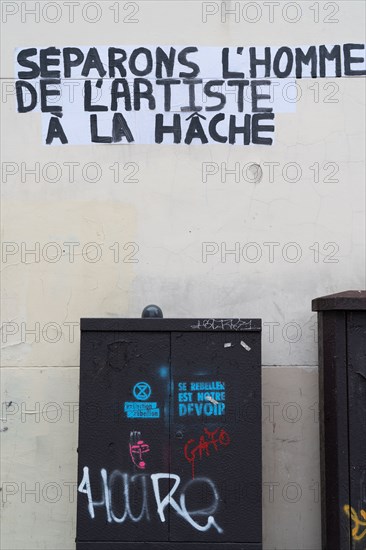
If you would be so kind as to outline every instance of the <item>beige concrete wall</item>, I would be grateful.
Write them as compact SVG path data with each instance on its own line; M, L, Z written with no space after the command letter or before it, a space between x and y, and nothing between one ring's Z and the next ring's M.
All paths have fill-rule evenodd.
M115 2L100 1L101 19L93 24L94 8L79 0L72 23L66 2L56 1L61 20L51 23L56 8L43 2L3 2L2 23L2 237L7 247L2 258L2 429L2 451L3 513L2 546L3 550L74 549L77 417L79 346L79 317L138 317L146 303L159 303L166 317L261 317L263 321L263 492L265 549L320 550L320 531L316 317L311 311L312 297L364 286L364 114L365 80L361 78L322 79L297 81L301 94L294 113L276 114L276 142L270 147L137 145L45 147L41 142L41 114L17 115L14 96L14 48L55 45L187 44L222 46L331 44L364 41L364 2L280 2L271 20L268 4L261 2L226 2L226 7L241 12L222 21L221 3L211 2L215 15L203 17L208 5L199 1L120 2L117 24ZM246 163L260 164L263 179L255 184L241 174ZM262 255L256 263L241 254L246 243L254 243ZM203 260L204 242L215 243L219 252ZM216 162L217 174L204 178L204 166ZM240 246L240 260L220 252ZM294 162L300 169L300 180L292 182ZM302 255L293 263L291 242ZM260 7L262 16L255 24L249 21ZM99 169L100 181L94 181L92 162ZM239 178L224 171L233 169L239 164ZM69 163L77 163L73 180L70 176ZM269 244L276 246L274 259L269 256ZM121 163L117 183L113 167ZM39 20L28 11L39 8Z

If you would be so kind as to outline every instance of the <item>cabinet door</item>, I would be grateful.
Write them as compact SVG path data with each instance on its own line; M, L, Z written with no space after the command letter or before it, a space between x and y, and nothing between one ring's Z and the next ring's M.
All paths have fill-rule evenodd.
M158 518L155 491L151 475L156 473L169 474L169 405L170 383L170 333L160 332L83 332L81 347L80 400L78 498L77 541L88 546L93 541L168 541L168 517L165 522ZM163 476L160 480L159 490L168 492L169 479Z
M351 518L351 528L353 539L350 546L355 550L366 546L361 541L366 541L366 410L366 316L364 311L347 312L347 344L348 366L349 440L349 457L350 471L349 475L350 489L350 503L343 503L350 506L348 513Z
M171 476L173 485L171 490L170 541L196 541L195 548L198 542L209 543L241 543L238 548L260 548L262 538L261 503L261 377L260 332L173 332L171 339Z

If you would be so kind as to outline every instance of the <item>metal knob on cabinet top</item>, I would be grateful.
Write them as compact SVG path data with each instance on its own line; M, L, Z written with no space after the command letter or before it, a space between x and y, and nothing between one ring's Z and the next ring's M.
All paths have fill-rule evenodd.
M156 305L152 304L150 304L143 309L141 316L143 318L163 318L163 313L160 307Z

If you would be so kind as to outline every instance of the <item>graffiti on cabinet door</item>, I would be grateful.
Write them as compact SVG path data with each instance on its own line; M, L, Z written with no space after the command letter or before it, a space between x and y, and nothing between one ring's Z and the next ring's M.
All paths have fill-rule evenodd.
M132 394L136 401L126 401L124 404L124 411L127 418L141 419L145 418L149 419L156 418L160 418L160 410L156 402L147 401L152 393L151 385L144 381L139 381L133 387Z
M178 414L180 417L187 416L220 416L224 414L225 410L225 382L221 381L192 381L188 382L178 382Z
M181 488L179 497L173 498L181 484L181 476L171 473L140 474L132 475L116 470L109 474L105 468L100 469L99 490L99 499L95 500L95 488L92 489L90 478L89 467L85 466L83 470L83 478L78 488L79 492L87 495L87 505L90 518L95 518L97 508L103 508L108 523L123 523L128 520L135 523L145 520L150 521L155 513L162 523L166 522L165 510L169 504L175 512L195 529L202 532L208 531L212 527L216 529L219 534L223 533L223 529L216 522L214 515L218 508L220 499L217 489L213 481L206 477L202 477L190 480ZM212 502L202 509L188 510L186 503L186 495L194 486L211 490ZM173 486L166 490L167 494L163 495L160 480L174 480ZM123 512L118 515L115 509L116 503L116 494L120 500L119 505L123 506ZM148 496L152 494L156 506L152 512L148 504L153 500ZM136 496L139 503L139 510L132 509L136 504ZM202 524L195 520L196 517L206 522Z
M144 455L150 451L150 446L143 440L141 436L141 432L137 431L130 432L129 451L131 459L133 463L137 468L142 469L146 469L146 464Z
M222 428L218 428L213 431L204 428L205 435L200 435L198 442L194 439L189 439L184 446L184 454L187 461L191 464L192 472L192 479L195 479L195 462L197 458L202 459L203 453L205 453L205 456L210 456L210 450L219 451L221 447L227 447L230 443L230 435Z
M195 329L212 330L248 330L252 329L252 320L232 319L204 319L202 320L198 320L196 325L191 325L191 328Z
M355 509L349 505L345 505L343 508L344 512L350 517L353 523L352 532L352 537L354 541L358 541L363 540L366 536L366 511L361 508L359 515L357 513Z

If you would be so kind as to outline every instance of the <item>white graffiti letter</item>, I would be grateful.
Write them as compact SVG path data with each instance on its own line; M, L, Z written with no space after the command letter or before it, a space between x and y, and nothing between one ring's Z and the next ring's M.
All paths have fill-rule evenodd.
M165 522L164 510L169 503L176 511L183 518L198 531L205 532L213 525L221 535L223 531L216 522L213 516L209 515L206 524L202 526L193 520L192 516L199 515L206 516L215 512L217 508L219 500L219 496L216 488L213 482L206 478L199 478L189 481L182 492L180 498L180 507L178 504L172 497L180 483L180 477L175 474L162 473L151 475L158 513L162 522ZM208 483L213 491L214 501L211 507L207 509L198 510L189 512L186 507L185 494L186 489L188 489L190 485L199 482ZM171 479L175 480L173 487L165 497L161 501L159 486L159 479Z
M105 503L105 498L99 502L94 502L92 496L89 474L89 468L85 466L83 469L83 478L78 488L79 492L87 494L88 500L88 510L91 518L94 519L95 516L94 509L95 506L103 506ZM101 476L105 479L106 474L106 470L101 470ZM105 490L104 493L105 495Z
M153 485L154 493L157 505L157 510L161 520L161 522L165 522L164 510L169 503L181 516L182 515L182 511L177 503L172 497L178 487L180 483L180 478L177 474L161 473L157 474L152 474L151 477ZM159 479L171 479L171 478L175 479L174 485L167 495L166 495L161 502L160 496L159 485Z
M123 474L119 471L115 470L110 477L108 494L109 498L107 502L107 509L108 517L110 516L112 520L118 523L123 523L127 516L127 510L128 488L128 474ZM123 481L123 493L125 502L123 515L120 518L115 515L112 509L112 491L113 483L116 477L121 477ZM118 490L118 494L122 494L122 492Z
M199 515L203 516L207 516L209 514L214 514L217 509L219 500L219 495L216 488L215 484L210 479L202 477L191 480L187 483L182 492L180 498L180 503L182 511L182 516L194 527L198 530L203 532L208 530L211 526L211 525L217 529L218 533L223 533L223 529L217 524L213 516L214 515L209 515L206 525L202 526L193 520L191 516ZM185 494L187 489L193 484L198 482L207 483L211 488L213 493L214 499L212 504L210 508L199 510L191 511L189 512L186 507L185 498Z
M132 513L130 506L129 489L126 489L126 508L130 517L132 521L137 522L144 518L145 514L147 520L150 520L147 498L147 494L146 475L135 475L131 477L131 482L141 481L142 499L141 510L140 515L136 517Z
M148 520L150 520L147 502L147 498L146 477L143 475L135 475L130 478L128 474L116 470L111 473L109 484L109 499L108 506L110 515L113 521L119 523L123 523L128 516L133 522L139 522L145 515ZM123 514L120 518L115 515L112 509L112 491L115 480L119 478L123 479L123 493L121 490L117 493L123 495L125 509ZM134 482L136 481L141 481L141 495L142 501L140 514L137 517L133 515L130 505L130 482Z

